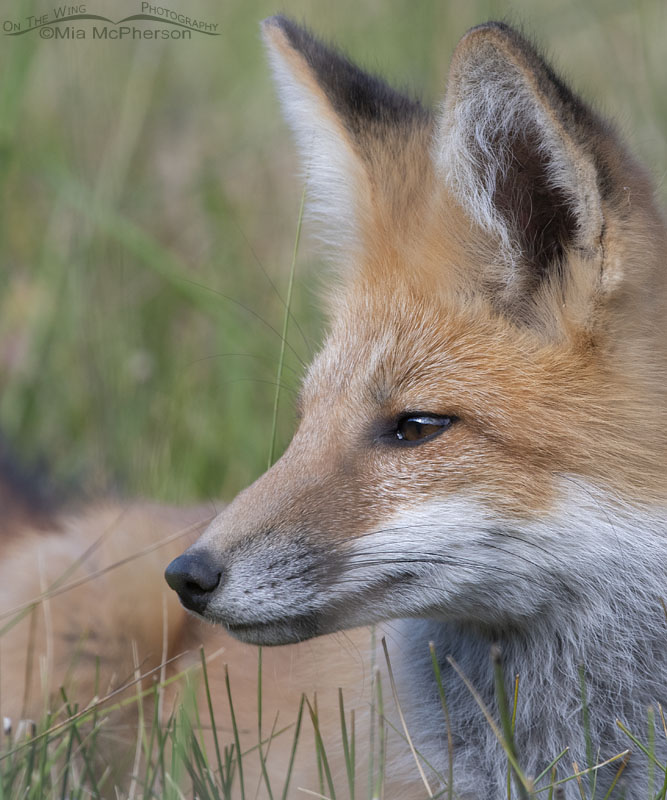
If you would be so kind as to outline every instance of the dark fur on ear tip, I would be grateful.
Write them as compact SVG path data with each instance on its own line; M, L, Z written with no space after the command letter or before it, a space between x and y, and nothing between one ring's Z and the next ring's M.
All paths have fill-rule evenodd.
M283 15L275 15L261 22L263 31L273 28L280 29L291 47L302 56L335 111L344 121L351 133L363 135L369 125L375 127L409 125L428 118L429 113L418 100L395 90L380 78L359 68L341 52L318 39L304 26Z
M462 38L460 44L477 35L494 35L522 59L524 63L539 79L542 89L553 98L553 102L562 108L562 112L570 114L574 125L580 126L583 138L602 129L607 133L610 126L602 121L591 107L575 93L552 65L550 56L535 40L533 36L526 33L522 27L502 21L489 21L470 28Z
M273 27L278 28L282 28L282 21L287 21L287 19L284 15L280 14L276 14L266 18L260 21L260 28L263 32Z

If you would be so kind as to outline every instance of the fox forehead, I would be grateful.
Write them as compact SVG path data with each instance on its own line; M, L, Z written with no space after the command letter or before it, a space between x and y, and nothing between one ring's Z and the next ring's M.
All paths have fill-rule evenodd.
M581 391L586 382L600 376L594 350L579 338L546 346L530 330L522 330L507 322L479 298L451 295L447 301L440 292L424 287L420 293L400 283L387 284L379 291L367 282L359 282L342 302L322 350L309 369L299 398L302 415L309 407L343 405L347 410L372 408L391 414L418 411L453 414L493 426L497 409L515 404L519 398L525 410L538 403L547 405L571 388ZM507 409L500 411L506 421Z

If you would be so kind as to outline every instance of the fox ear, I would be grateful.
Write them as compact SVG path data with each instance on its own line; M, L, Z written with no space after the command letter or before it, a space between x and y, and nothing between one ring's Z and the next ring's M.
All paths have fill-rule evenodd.
M517 32L500 23L491 23L469 30L455 50L436 143L436 164L449 189L470 217L495 240L498 248L491 278L501 303L506 306L526 301L544 280L560 273L565 255L574 248L587 258L600 254L603 223L600 164L601 139L610 137L596 116L566 88L534 50Z
M378 194L387 190L388 171L383 168L385 154L396 153L399 161L406 151L396 139L409 137L413 128L429 118L419 103L395 91L379 79L364 72L339 53L320 42L305 29L284 16L274 16L262 22L262 31L277 84L285 115L295 134L300 151L304 176L307 181L308 205L309 213L318 219L320 232L329 249L346 256L362 246L362 231L368 230L373 222L373 206Z

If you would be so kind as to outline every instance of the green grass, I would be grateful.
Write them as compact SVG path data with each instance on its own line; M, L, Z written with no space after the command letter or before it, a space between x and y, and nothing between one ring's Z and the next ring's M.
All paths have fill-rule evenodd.
M94 496L110 492L185 502L203 498L229 498L263 471L289 440L294 420L288 399L322 334L316 294L326 273L312 247L294 248L302 194L293 149L279 111L258 36L258 20L283 9L344 45L356 60L436 102L441 96L452 46L467 27L489 18L508 17L536 36L584 96L617 120L656 177L662 199L667 158L667 72L663 67L667 10L662 0L577 2L413 1L310 3L303 0L200 2L191 6L192 14L218 23L221 35L180 42L54 42L31 35L1 38L0 61L0 432L26 461L46 460L57 493ZM72 699L63 698L62 707L30 739L9 739L0 762L0 798L82 798L108 792L113 775L100 766L99 735L114 698L96 710L81 715ZM149 707L137 732L135 797L179 798L183 780L195 787L198 797L225 798L242 776L238 737L215 742L214 751L206 754L191 699L164 721ZM351 797L358 763L355 723L339 701L346 770L342 786L332 786L325 741L318 740L322 795ZM375 680L369 701L378 722L372 729L373 769L365 796L381 796L385 737L406 735L386 728L381 684ZM316 699L303 699L294 738L317 735ZM508 747L508 768L521 759L511 746L510 697L497 731ZM650 797L667 797L665 768L651 760ZM629 742L651 753L657 732L649 715L646 732L628 732ZM3 7L4 18L21 18L38 7L35 2L16 3ZM547 771L539 781L537 797L556 796ZM534 791L516 769L512 792ZM271 720L259 720L258 741L270 736ZM288 800L288 786L273 786L272 796ZM594 773L587 773L582 792L595 791ZM118 5L100 1L100 14ZM440 685L444 713L447 688Z
M256 745L242 752L234 708L234 693L227 672L225 676L231 730L224 731L216 721L207 672L207 662L202 651L201 665L171 678L183 684L182 701L165 720L161 717L159 700L164 681L143 689L147 675L136 674L126 685L81 711L62 691L62 705L37 725L29 723L8 734L0 751L0 799L27 798L46 800L59 798L120 797L169 800L195 796L201 800L242 800L257 796L257 791L244 783L243 763L258 752L262 762L275 736L289 735L293 742L285 780L279 782L263 769L264 797L286 799L297 796L312 796L326 799L379 800L385 796L385 771L387 739L391 735L411 749L423 779L423 798L458 798L448 778L438 773L412 745L407 727L400 730L384 715L397 713L403 722L400 704L385 643L386 672L375 672L367 699L372 708L369 741L361 743L372 755L367 792L358 790L363 769L355 757L357 745L353 716L346 720L344 700L340 694L341 727L339 740L325 739L319 725L317 696L302 696L295 725L263 732L261 710L262 677L261 650L258 650L258 721ZM491 654L497 677L499 720L485 707L473 688L469 687L507 754L515 780L515 792L508 782L507 800L523 800L559 797L563 787L570 782L578 787L582 800L609 800L616 785L615 781L603 797L596 789L595 775L602 764L617 764L617 777L622 775L631 746L643 751L652 765L647 780L647 800L667 799L667 768L655 758L655 713L649 709L646 734L641 737L619 725L628 736L628 750L602 762L595 758L584 768L573 763L569 776L555 781L551 770L567 756L567 751L560 752L538 777L526 777L519 765L521 757L512 744L511 722L500 661ZM117 723L119 710L136 705L138 722L134 729L134 757L121 786L116 783L119 765L110 760L99 733ZM314 736L316 761L320 775L320 786L301 793L292 780L295 749L301 738ZM202 681L215 735L208 739L196 705L196 684ZM334 780L328 753L343 748L346 774ZM388 678L396 707L385 710L383 684ZM434 662L435 678L443 692L438 666ZM134 687L137 691L134 698L127 693ZM468 682L455 663L453 668Z

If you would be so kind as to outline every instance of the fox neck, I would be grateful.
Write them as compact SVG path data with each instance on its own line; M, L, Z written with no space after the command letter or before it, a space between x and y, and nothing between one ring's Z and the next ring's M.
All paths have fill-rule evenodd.
M513 697L515 677L519 680L515 735L519 762L527 775L535 777L568 746L570 750L557 769L561 778L571 774L573 760L583 769L589 766L586 745L588 728L596 764L628 749L635 751L625 772L627 800L638 799L647 767L645 758L616 724L617 718L643 742L647 728L647 707L667 701L667 626L662 601L667 563L655 539L667 535L666 509L631 509L616 500L604 502L598 493L596 504L599 514L595 532L600 558L593 559L577 550L573 539L568 563L563 565L561 591L549 595L538 615L525 625L497 625L436 620L402 620L394 637L401 654L397 658L412 696L402 698L414 714L412 727L427 758L446 775L447 745L446 729L435 684L428 642L434 643L450 711L455 750L455 775L464 781L455 788L465 796L503 797L507 790L507 757L461 675L465 676L494 717L498 719L491 646L499 644L508 697ZM621 760L599 771L597 790L608 791ZM585 687L588 722L584 724L582 679ZM474 749L474 760L467 762L473 749L463 743L480 742L480 750ZM580 539L590 539L591 527L579 531ZM658 758L665 758L665 745L660 743ZM486 793L478 793L486 781Z

